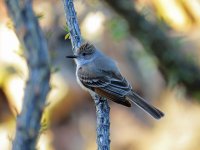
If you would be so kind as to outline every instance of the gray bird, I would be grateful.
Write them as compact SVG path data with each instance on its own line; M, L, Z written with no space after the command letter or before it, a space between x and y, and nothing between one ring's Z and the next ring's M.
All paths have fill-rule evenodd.
M101 96L120 104L125 105L123 106L131 107L131 102L135 104L141 108L149 114L156 119L159 119L164 116L164 113L159 110L150 104L149 104L141 97L134 92L131 86L127 81L121 74L115 62L110 58L105 55L94 46L91 44L87 42L87 43L82 44L80 48L78 49L76 54L71 56L65 56L68 58L74 58L77 65L76 72L76 74L77 80L81 87L87 90L89 90L96 93Z

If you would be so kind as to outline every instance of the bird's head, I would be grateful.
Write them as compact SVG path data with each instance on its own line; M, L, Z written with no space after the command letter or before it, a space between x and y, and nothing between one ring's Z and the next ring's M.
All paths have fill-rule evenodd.
M81 46L77 51L77 56L79 57L83 57L85 59L89 59L91 56L92 58L92 56L96 51L96 50L95 46L90 43L87 42L81 45Z
M78 61L79 62L86 62L92 60L94 58L95 58L96 55L98 55L98 51L94 45L88 42L87 42L83 44L78 49L75 55L67 56L65 57L69 58L73 58L77 61L76 62Z

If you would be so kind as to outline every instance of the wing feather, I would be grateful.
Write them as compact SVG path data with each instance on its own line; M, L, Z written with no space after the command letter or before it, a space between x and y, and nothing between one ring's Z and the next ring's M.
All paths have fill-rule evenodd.
M123 77L120 75L114 75L116 74L103 71L105 72L99 73L97 76L95 73L95 75L91 73L86 71L82 68L81 67L78 71L78 76L81 83L86 87L94 90L95 89L101 89L101 91L103 91L109 94L111 94L121 98L125 98L124 97L127 93L131 91L132 88L131 87L124 77Z

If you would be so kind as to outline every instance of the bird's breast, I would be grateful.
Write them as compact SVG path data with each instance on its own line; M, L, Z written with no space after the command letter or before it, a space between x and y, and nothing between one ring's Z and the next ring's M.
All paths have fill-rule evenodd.
M79 66L79 68L77 65L76 72L76 79L81 88L87 91L90 90L84 86L80 80L78 76L78 73L79 69L83 69Z

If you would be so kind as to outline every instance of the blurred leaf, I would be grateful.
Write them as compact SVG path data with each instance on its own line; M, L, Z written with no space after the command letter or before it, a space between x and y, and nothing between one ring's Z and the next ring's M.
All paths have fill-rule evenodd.
M64 38L65 40L70 39L70 35L68 26L66 25L65 24L64 29L67 33Z
M48 104L46 105L45 105L42 117L40 122L41 126L40 130L40 134L44 133L49 127L49 123L50 125L49 120L49 107L48 109L49 104Z
M68 34L69 30L69 29L67 25L66 26L65 24L64 29Z
M197 99L198 100L200 100L200 92L197 92L193 94L193 97Z
M7 20L6 26L10 29L14 29L14 26L12 21L10 19L8 22Z
M111 32L111 34L113 38L114 39L118 41L119 40L121 40L127 36L128 32L128 27L126 21L120 18L116 17L116 18L111 19L108 23L107 25L109 29Z
M44 117L41 122L40 134L45 132L49 127L49 126L47 121Z
M65 36L65 40L70 39L70 33L67 33Z
M44 13L39 13L36 15L37 19L42 19L44 17Z

